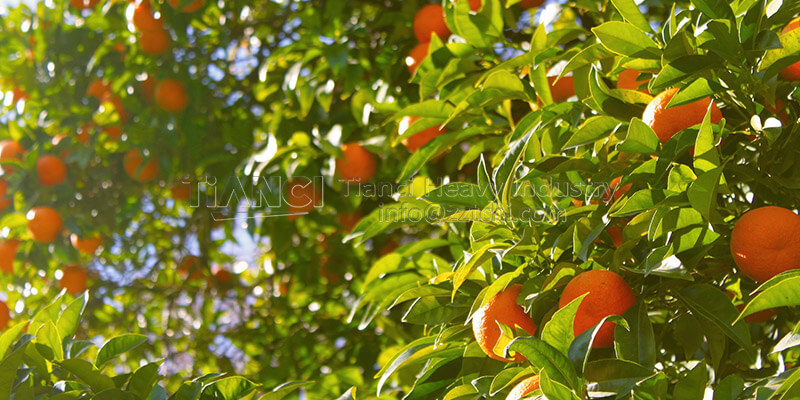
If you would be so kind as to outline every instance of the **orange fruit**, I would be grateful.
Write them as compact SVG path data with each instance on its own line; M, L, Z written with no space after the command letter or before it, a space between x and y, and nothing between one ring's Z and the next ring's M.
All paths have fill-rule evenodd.
M523 0L516 4L518 5L524 9L529 9L540 6L544 3L544 0Z
M0 212L12 204L12 200L10 197L6 197L8 184L4 179L0 179Z
M91 255L94 254L97 249L101 244L102 240L100 236L95 236L84 239L81 239L78 235L74 233L70 235L70 241L73 247L79 251L83 253Z
M86 94L87 97L94 97L98 99L102 99L103 98L110 93L110 85L102 79L94 79L90 84L87 89Z
M160 82L156 87L154 96L157 104L164 110L171 113L177 113L182 111L188 106L189 100L185 87L180 81L173 79L168 79Z
M20 156L24 153L24 151L20 144L16 141L11 139L7 139L0 142L0 161L6 161L15 160L20 162L22 161ZM13 167L6 165L0 167L4 172L8 174L13 173Z
M198 264L199 258L193 255L189 255L181 259L178 266L177 270L182 279L189 280L197 280L202 278L204 274L201 268Z
M110 139L115 140L119 140L122 134L122 131L120 127L116 126L108 126L103 128L103 132L104 132L108 135Z
M14 271L13 266L13 261L15 260L18 248L20 244L19 240L13 239L8 240L0 241L0 270L11 275Z
M102 101L106 102L110 102L114 108L115 111L119 117L120 121L125 122L131 117L122 103L120 96L110 94Z
M10 318L10 312L8 307L5 302L0 301L0 331L5 330L8 326Z
M26 215L28 223L28 231L35 242L46 243L52 242L57 237L61 230L62 226L62 220L58 212L50 207L43 206L32 208Z
M416 45L411 51L405 60L409 72L412 76L414 74L419 66L424 60L427 57L429 49L429 42L424 42Z
M679 90L678 88L673 88L665 91L656 96L648 105L645 110L642 118L644 122L654 130L658 137L662 142L666 142L676 134L681 131L695 125L702 123L708 108L711 107L711 123L718 123L722 118L721 112L712 99L708 98L701 99L691 103L679 106L667 108L668 104Z
M192 194L193 185L189 182L177 181L170 189L171 193L171 197L175 200L184 201L188 201Z
M7 194L7 190L8 184L5 180L0 178L0 197L2 197L6 195Z
M524 396L537 390L540 388L538 375L534 375L523 380L518 383L509 393L506 398L506 400L521 400Z
M559 308L562 308L583 294L588 293L578 308L573 325L573 332L576 337L597 324L604 318L611 315L621 315L636 303L636 299L632 290L622 277L612 271L604 270L589 270L574 277L565 287L559 301ZM596 336L593 344L593 348L607 348L613 344L615 324L607 321L601 327Z
M575 95L574 81L572 76L564 76L556 82L557 76L550 76L547 78L550 85L551 94L554 102L558 103L566 100Z
M154 96L156 84L156 81L152 75L148 75L146 79L140 82L141 92L142 97L147 100L152 100Z
M40 184L44 186L53 186L61 183L65 181L67 172L63 161L58 157L50 155L40 156L37 162L36 167Z
M747 276L757 282L763 282L783 272L800 268L800 216L785 208L773 206L767 206L747 211L736 223L731 234L730 247L733 258L739 269Z
M92 9L98 4L99 0L70 0L70 4L74 7L81 10L88 9Z
M75 265L67 265L62 271L62 276L59 282L59 289L65 289L69 293L75 295L82 293L86 290L87 274L85 269Z
M393 239L391 239L388 241L380 248L379 253L380 256L384 256L393 252L399 247L399 244Z
M615 202L630 190L632 186L631 182L619 188L618 187L621 183L622 177L617 177L612 180L609 184L609 188L604 193L602 197L603 202L608 203L606 204Z
M212 268L212 275L216 281L217 284L224 285L228 285L232 283L232 276L231 272L221 267L216 266Z
M163 29L163 21L154 17L152 9L149 2L145 0L140 2L134 9L133 15L131 21L135 28L140 31L156 30Z
M302 215L313 211L315 205L320 196L319 192L314 186L313 182L305 180L294 179L289 181L286 187L286 198L289 208L289 220L292 221L298 218Z
M450 36L451 32L445 21L443 7L439 4L428 4L419 9L413 19L413 28L415 35L420 42L429 42L433 33L439 36L442 40L446 40Z
M203 4L203 0L196 0L178 11L187 13L195 11L200 8L201 8ZM168 0L171 6L177 10L179 5L182 0Z
M169 35L165 28L142 31L138 34L138 40L141 50L146 54L155 56L163 53L167 50L169 43Z
M336 172L343 182L348 183L361 183L366 182L373 176L376 169L376 163L375 156L364 148L357 142L351 142L342 145L341 150L343 154L344 158L336 158Z
M642 85L644 85L650 81L649 78L638 80L639 75L640 71L632 69L626 69L619 73L617 84L618 89L635 90L640 90L643 92L648 93L646 86L644 89L640 89Z
M613 245L618 248L623 245L623 235L622 228L618 226L614 225L610 226L606 229L606 233L611 237Z
M417 150L425 145L435 138L446 133L446 128L439 128L434 126L416 133L408 137L401 138L401 143L412 153L416 152ZM421 118L419 117L405 116L400 123L400 133L401 135L413 124Z
M94 127L94 123L87 123L80 126L77 130L77 140L85 145L88 145L90 140L90 132Z
M476 12L477 12L481 9L482 5L482 0L469 0L469 3L471 11Z
M522 287L519 283L508 287L496 295L477 310L473 316L472 323L474 336L481 349L491 358L502 361L509 362L513 361L495 354L493 350L502 333L497 321L515 330L519 327L530 335L534 334L537 327L529 316L516 300L520 293ZM513 360L515 362L522 362L526 360L521 354L516 354Z
M789 81L800 81L800 62L791 65L782 70L780 74L783 78ZM796 29L800 28L800 17L796 17L787 24L782 31L782 34L785 34Z
M15 103L22 100L26 100L30 98L29 94L23 89L18 86L12 89L12 102Z
M763 104L765 104L765 108L777 117L783 124L787 124L790 122L788 113L787 113L785 104L782 99L779 98L775 100L774 106L767 101Z
M350 232L358 223L362 217L361 212L356 211L352 213L340 213L338 216L338 221L344 232Z
M158 173L158 165L156 159L151 157L149 161L142 167L143 158L141 150L137 148L129 151L125 156L123 162L126 173L133 179L142 183L147 182L155 178Z

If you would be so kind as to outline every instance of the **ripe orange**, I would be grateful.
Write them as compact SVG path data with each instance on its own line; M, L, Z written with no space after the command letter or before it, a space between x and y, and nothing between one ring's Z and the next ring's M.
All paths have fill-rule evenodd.
M32 208L26 215L28 223L28 231L35 242L46 243L52 242L57 237L61 230L62 226L62 220L58 212L50 207L43 206Z
M120 139L121 135L122 135L122 131L120 127L116 126L108 126L103 128L103 132L104 132L108 135L110 139L115 141Z
M632 290L622 277L612 271L604 270L589 270L574 277L565 287L559 301L559 308L562 308L578 297L588 292L579 307L574 320L573 331L576 337L600 322L604 317L612 315L621 315L636 303L636 299ZM596 336L593 344L593 348L607 348L613 344L615 324L607 321L601 327Z
M8 307L5 302L0 301L0 331L5 330L8 326L10 318L10 312Z
M524 9L528 9L540 6L544 3L544 0L523 0L518 3L517 4Z
M203 4L203 0L197 0L179 10L186 13L195 11L200 8L201 8ZM171 6L177 10L178 9L179 3L183 0L168 0Z
M469 3L471 11L476 12L477 12L481 9L482 5L482 0L469 0Z
M622 227L615 225L613 225L606 228L606 233L611 237L613 245L618 249L623 243L623 236Z
M198 264L199 258L193 255L189 255L181 259L178 266L177 270L182 279L187 280L197 280L202 278L204 274L202 269Z
M88 9L92 9L98 4L99 0L70 0L70 4L74 7L81 10Z
M785 271L800 268L800 216L785 208L773 206L766 206L749 211L739 218L732 231L730 243L731 253L736 264L743 273L755 281L763 282Z
M791 81L800 81L800 61L794 64L787 67L781 71L780 75L785 79ZM782 30L782 34L785 34L796 29L800 28L800 16L794 19Z
M82 293L86 290L87 275L86 270L76 265L67 265L62 271L62 276L59 282L59 289L65 289L69 293L74 295Z
M523 380L518 383L511 391L506 398L506 400L520 400L526 395L540 388L538 375L534 375Z
M113 95L109 94L102 100L105 102L110 102L114 108L114 109L119 117L120 121L125 122L130 118L130 115L122 103L121 98L117 95Z
M380 256L384 256L391 253L395 251L399 246L398 242L393 239L389 239L379 250L379 254Z
M123 162L126 173L133 179L142 183L147 182L155 178L158 173L158 165L156 159L151 157L149 161L143 166L141 166L143 159L142 153L140 149L136 148L129 151L125 156Z
M618 188L621 183L622 177L617 177L612 180L609 184L608 190L603 194L602 198L603 202L607 203L611 203L615 202L625 194L631 189L632 185L631 183Z
M175 79L162 80L156 87L155 92L155 99L157 104L164 110L171 113L177 113L182 111L189 105L189 99L184 85L179 81Z
M313 182L305 180L294 179L288 182L286 189L286 198L289 208L289 220L292 221L298 218L302 215L313 211L315 205L317 201L321 197L318 191L314 186Z
M13 261L15 260L17 251L20 244L19 240L13 239L8 240L0 241L0 270L11 275L14 271L13 266Z
M439 36L442 40L446 40L450 36L451 32L445 21L443 7L439 4L428 4L419 9L416 14L413 21L413 28L415 35L420 42L429 42L433 33Z
M141 90L142 97L147 100L152 100L154 95L156 85L156 81L153 76L148 74L147 78L140 82Z
M70 235L70 241L73 247L79 251L83 253L91 255L94 254L98 247L101 245L102 241L101 237L98 235L84 239L81 239L78 235L74 233Z
M7 139L0 142L0 161L8 161L15 160L20 162L22 161L20 156L24 153L24 151L20 144L16 141L11 139ZM6 165L4 166L0 166L0 169L7 174L13 173L13 167Z
M212 267L212 275L218 285L226 286L232 284L232 276L231 272L223 268L216 266Z
M711 107L711 123L718 123L722 119L722 115L719 109L711 98L706 98L698 100L692 103L674 107L667 108L668 104L679 90L678 88L673 88L665 91L656 96L648 105L644 112L642 119L649 126L654 130L658 137L662 142L666 142L676 134L681 131L695 125L702 123L708 108Z
M344 158L336 158L336 172L343 182L348 183L362 183L366 182L373 176L376 169L376 163L375 156L364 148L357 142L351 142L342 145L341 150L343 154Z
M342 228L343 232L350 232L358 223L362 217L361 212L356 211L352 213L340 213L338 216L338 221Z
M439 128L434 126L416 133L409 137L405 137L401 139L401 143L412 153L416 152L419 149L435 138L446 133L446 128ZM405 116L400 123L400 133L401 135L413 124L421 118L419 117Z
M522 285L516 284L508 287L496 295L477 310L473 316L472 323L474 336L481 349L491 358L502 361L508 362L512 361L495 354L493 350L501 335L501 331L497 321L515 330L519 327L530 335L534 334L537 327L529 316L516 300L521 291ZM521 354L516 354L513 360L515 362L522 362L526 360Z
M26 100L30 98L30 96L25 90L18 86L17 86L12 89L12 102L15 103L22 100Z
M151 30L141 31L138 35L138 40L141 50L146 54L155 56L163 53L167 50L169 43L169 36L167 31L164 28Z
M618 89L635 90L640 90L643 92L648 93L646 86L644 89L640 89L642 85L644 85L650 81L649 78L638 80L639 75L640 71L632 69L625 69L619 74L617 84Z
M171 193L171 197L175 200L184 201L188 201L192 194L193 184L189 182L177 181L170 189Z
M774 105L770 104L771 103L765 100L765 108L776 116L783 124L787 124L790 122L788 113L787 113L785 104L783 100L779 98L777 98Z
M556 82L557 76L550 76L547 78L550 85L551 94L554 102L560 102L565 101L571 97L575 95L574 81L572 76L565 76L560 79Z
M67 172L63 162L59 157L48 155L39 157L36 167L40 184L44 186L53 186L61 183L65 181Z
M88 97L94 97L98 99L102 99L108 94L110 93L110 85L102 79L94 79L87 88L86 95Z
M154 17L149 1L145 0L140 2L134 9L133 15L131 21L135 28L140 31L156 30L163 29L163 21Z
M0 211L4 210L7 207L11 204L12 200L9 196L9 198L6 197L8 184L5 180L1 179L0 180Z
M84 145L88 145L90 140L90 132L94 127L94 123L86 123L79 127L76 132L78 141L84 144Z
M405 60L409 72L412 76L415 73L417 69L427 56L429 49L429 42L424 42L416 45L411 51Z

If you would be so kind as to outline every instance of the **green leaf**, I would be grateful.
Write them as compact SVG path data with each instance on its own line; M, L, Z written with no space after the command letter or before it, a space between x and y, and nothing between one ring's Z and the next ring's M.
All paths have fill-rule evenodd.
M500 196L500 204L504 210L508 210L508 202L510 198L512 184L514 181L516 172L522 162L526 148L534 132L530 131L525 136L514 142L510 143L503 159L493 173L493 179L497 192Z
M622 15L623 19L645 32L652 32L652 28L634 0L612 0L612 3L617 10Z
M779 67L778 71L796 61L796 57L800 52L800 30L796 29L779 36L782 47L781 49L771 50L767 51L760 64L757 71L762 72L774 66Z
M653 90L660 91L670 87L675 86L682 81L694 76L699 73L708 69L721 68L724 64L723 60L718 56L709 54L710 55L689 55L678 58L663 67L661 71L656 75L651 84Z
M147 340L144 335L136 334L125 334L109 339L99 350L95 363L96 367L100 367L106 362L142 344Z
M615 339L614 346L618 357L624 360L632 361L644 367L651 368L655 365L657 348L653 328L647 312L647 307L642 303L638 303L633 307L624 313L623 317L628 321L629 329L619 326L615 327Z
M456 182L442 186L426 194L422 198L437 204L467 208L473 208L482 209L488 205L491 201L490 193L487 188L483 188L471 183Z
M0 360L4 359L8 354L11 349L11 347L25 329L28 323L25 322L21 322L5 330L0 335Z
M703 173L699 175L697 179L692 183L687 191L687 195L690 203L694 209L700 212L706 220L710 220L715 205L717 189L723 169L719 167Z
M531 364L538 369L546 371L553 381L558 382L569 388L574 392L578 393L582 392L583 384L574 369L569 359L557 349L551 346L542 340L532 337L517 337L507 346L507 350L523 354Z
M544 396L549 399L570 400L580 400L583 398L574 390L572 390L561 382L551 379L548 370L545 369L540 372L540 388Z
M621 55L638 58L643 58L656 59L661 56L661 52L656 43L644 31L629 23L614 21L610 21L591 29L601 42L608 50Z
M58 363L61 367L71 373L81 381L91 388L93 392L98 393L102 392L102 391L115 388L115 385L113 380L99 371L96 367L89 362L81 359L67 359Z
M53 321L49 321L43 325L36 331L36 342L46 346L52 351L52 360L58 361L63 359L64 357L61 337L56 326Z
M511 247L510 244L502 242L491 242L483 245L473 253L466 257L464 263L456 269L453 278L453 289L451 299L454 299L460 286L464 283L473 271L493 257L497 256L499 251L507 249Z
M0 398L10 400L15 381L12 377L16 376L21 365L22 365L26 351L29 343L26 342L6 356L0 362L0 376L5 377L5 379L0 379ZM26 324L17 324L21 326Z
M573 326L575 316L582 301L586 294L583 294L555 312L551 318L544 327L542 331L541 337L544 341L558 350L567 356L570 345L575 338Z
M73 336L74 335L88 300L88 292L83 293L85 294L79 296L68 305L61 313L58 319L57 325L62 341Z
M127 387L127 390L140 398L145 398L153 389L159 378L158 371L162 361L151 362L138 368L132 375Z
M731 302L727 295L720 290L708 284L697 284L674 292L677 298L686 304L691 311L693 315L712 324L729 337L746 351L752 353L753 349L747 324L742 321L736 323L738 312Z
M311 381L293 381L291 382L287 382L274 388L272 391L260 397L259 400L282 400L291 393L304 386L313 382Z
M726 19L733 20L734 16L733 12L727 0L692 0L692 2L700 11L711 19Z
M708 373L705 362L701 362L696 365L686 376L682 378L675 384L675 388L673 392L673 397L677 399L698 399L703 398L707 383L708 383Z
M233 400L242 398L251 392L256 388L256 385L248 379L238 376L231 376L216 381L208 385L203 389L203 393L212 395L227 400Z
M607 382L628 379L636 380L637 381L655 374L652 369L631 361L616 359L601 359L587 363L586 371L586 380L593 382Z
M736 320L738 322L748 315L765 310L779 307L800 305L800 294L797 289L800 284L800 275L795 271L791 271L774 277L761 286L758 293L742 310Z
M653 130L639 118L633 118L630 122L625 140L616 147L621 151L632 153L649 154L656 154L659 143L659 139Z
M621 123L615 118L607 116L593 116L586 120L570 138L562 148L562 151L571 148L594 142L604 137L608 136L609 132L614 131Z

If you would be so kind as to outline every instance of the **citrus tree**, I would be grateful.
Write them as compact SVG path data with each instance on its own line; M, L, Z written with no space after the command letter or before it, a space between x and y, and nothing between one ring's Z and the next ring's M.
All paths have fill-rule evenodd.
M2 16L0 86L4 92L0 134L0 394L1 398L220 399L519 399L524 398L785 399L800 398L800 373L797 368L800 243L797 82L800 70L800 3L780 0L711 1L553 0L337 1L72 0L35 2L7 10Z

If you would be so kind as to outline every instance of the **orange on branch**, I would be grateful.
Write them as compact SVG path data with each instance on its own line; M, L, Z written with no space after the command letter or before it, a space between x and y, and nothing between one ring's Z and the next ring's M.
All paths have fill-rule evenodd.
M414 134L409 137L402 137L401 142L412 154L435 138L445 134L446 132L446 128L439 128L434 126L421 131ZM405 116L400 123L400 133L401 135L413 124L420 119L420 117L412 116Z
M469 3L471 11L476 12L477 12L481 9L482 5L482 0L469 0Z
M203 0L197 0L185 6L181 9L179 11L187 13L192 12L197 10L203 6ZM170 4L174 9L178 10L179 5L182 0L168 0Z
M554 102L556 103L565 101L575 95L574 80L572 76L564 76L556 82L557 76L550 76L547 78L550 85L551 94Z
M539 378L538 374L530 377L526 378L518 383L509 393L506 398L506 400L521 400L525 396L531 393L540 388Z
M800 268L800 216L785 208L773 206L767 206L747 211L736 223L731 234L730 247L733 258L739 269L747 276L757 282L763 282L783 272Z
M416 45L411 51L405 60L409 72L412 76L427 56L429 49L429 42L423 42Z
M429 42L431 39L431 34L436 34L440 39L445 40L450 36L451 32L445 22L444 11L443 7L439 4L428 4L418 10L414 17L413 24L413 28L415 35L420 42Z
M606 270L589 270L574 277L565 287L559 301L559 308L563 308L572 301L584 294L588 293L578 308L573 325L573 332L576 337L597 324L604 318L611 315L621 315L636 303L636 298L631 288L623 278L614 272ZM609 347L613 344L615 324L610 322L605 322L598 331L593 344L593 348L604 348Z
M155 93L155 100L159 107L168 112L173 113L177 113L182 111L189 105L189 98L187 94L185 86L179 81L175 79L169 79L162 81L156 86Z
M342 213L338 214L338 220L339 224L344 232L350 232L358 223L362 217L361 212L356 211L352 213Z
M34 241L42 243L48 243L53 241L61 231L63 222L59 213L51 207L42 206L32 208L26 215L28 231Z
M140 2L134 9L131 21L135 28L140 31L158 30L163 28L163 21L154 17L153 11L148 0Z
M641 87L646 84L650 81L650 78L647 78L639 80L640 71L632 69L626 69L619 73L617 84L617 89L635 90L639 90L643 92L648 93L646 86L643 88Z
M153 76L148 74L147 78L140 82L141 93L142 97L146 100L151 100L153 99L157 82Z
M177 181L170 187L171 197L175 200L184 201L188 201L191 197L194 185L191 182Z
M14 160L20 162L22 161L21 156L25 151L17 141L11 139L7 139L0 142L0 161L9 161ZM4 165L0 167L7 174L13 173L14 170L12 166Z
M293 179L287 183L286 190L286 200L288 204L288 210L290 214L288 217L290 221L296 220L302 215L313 211L315 205L320 197L320 193L315 187L313 181L307 180Z
M199 265L199 258L193 255L189 255L182 258L178 265L177 270L182 279L189 280L197 280L202 278L204 274L203 271Z
M480 348L490 357L497 360L508 362L513 361L504 358L494 353L494 349L502 333L500 327L496 324L499 322L515 330L520 334L533 335L537 328L531 318L516 301L521 291L522 285L516 284L508 287L496 295L477 310L472 318L473 334ZM515 354L513 362L522 362L526 360L521 354ZM521 328L525 332L520 332L517 328Z
M164 28L151 30L143 31L138 34L138 42L141 49L144 53L152 56L163 54L168 49L169 43L169 34Z
M363 183L369 181L374 174L376 169L376 160L374 155L365 149L357 142L351 142L342 145L341 150L344 157L336 159L336 172L343 182L348 183Z
M667 108L668 104L679 90L678 88L673 88L665 91L656 96L648 105L644 112L642 119L648 126L654 130L659 139L663 142L667 141L679 132L692 126L702 123L708 109L711 107L711 123L717 123L721 121L722 115L720 110L711 98L707 97L685 105Z
M516 4L518 5L524 9L529 9L540 6L544 3L544 0L523 0Z
M785 80L792 81L800 81L800 62L796 62L782 70L780 74ZM800 28L800 17L796 17L787 24L784 28L781 33L784 34Z
M95 7L99 2L99 0L70 0L70 2L71 6L76 8L80 10L91 9Z
M9 274L13 274L14 271L13 267L13 263L16 258L18 248L20 244L20 241L15 239L9 239L0 241L0 271L2 271Z
M76 265L67 265L62 271L62 276L59 282L59 289L65 289L69 293L75 295L79 294L85 291L87 287L87 273L85 269Z
M8 307L5 302L1 301L0 302L0 331L4 330L8 327L10 318L10 311Z
M101 244L102 240L100 236L95 236L89 237L85 239L80 238L78 235L74 233L70 235L70 241L73 247L79 251L83 253L91 255L95 253L97 249Z
M131 149L125 156L123 162L126 173L133 179L142 183L153 180L158 175L158 164L155 158L151 157L149 161L143 166L142 165L144 158L140 149Z
M110 92L110 85L102 79L94 79L87 88L86 95L88 97L94 97L98 99L101 99L107 96Z
M61 159L55 156L49 155L40 156L37 162L36 167L40 184L44 186L53 186L64 182L67 174L66 167Z
M115 140L119 140L122 134L122 131L120 127L116 126L108 126L103 128L103 132L104 132L108 135L110 139Z

